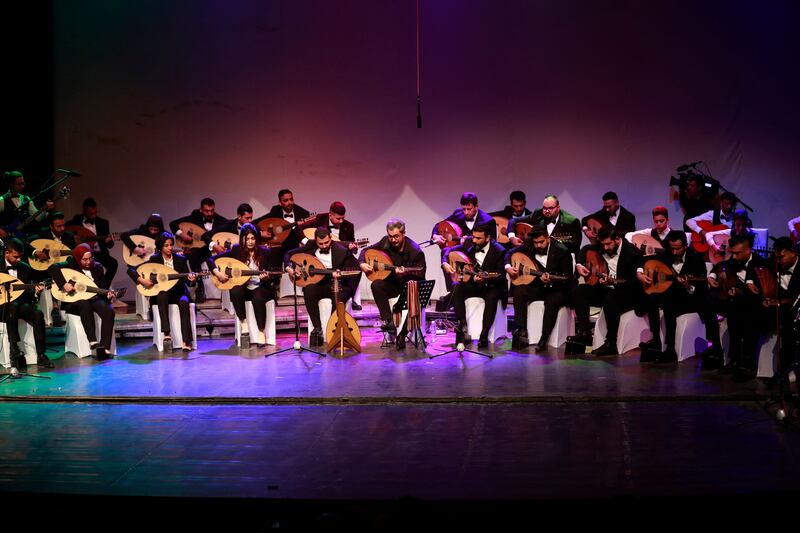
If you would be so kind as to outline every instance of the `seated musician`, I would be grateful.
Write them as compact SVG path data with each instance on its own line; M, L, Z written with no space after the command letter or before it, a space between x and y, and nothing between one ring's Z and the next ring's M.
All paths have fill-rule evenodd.
M588 245L582 248L577 258L576 269L577 274L586 278L593 274L590 268L595 270L599 268L605 271L593 285L589 283L578 285L573 292L572 301L576 316L576 335L568 337L570 341L588 345L592 343L592 332L589 317L590 305L601 306L604 312L607 326L607 334L603 344L591 353L598 356L617 355L617 339L620 317L623 313L640 306L642 298L642 289L636 278L636 270L639 265L641 255L637 249L608 226L604 226L598 232L598 244ZM589 256L596 257L588 252L599 253L599 264L592 265L589 261Z
M449 262L451 254L458 252L465 254L477 271L500 274L498 277L485 279L474 275L467 281L456 282L453 286L453 298L458 324L456 331L456 344L465 342L467 334L466 299L473 297L483 298L485 302L481 331L478 344L478 348L486 348L489 344L489 332L494 322L499 302L505 308L507 301L507 282L504 272L505 249L492 238L486 225L475 225L472 229L472 239L460 245L448 248L443 259L442 266L447 278L456 272Z
M248 224L252 225L253 215L253 208L248 203L242 203L237 208L237 217L215 228L204 235L204 239L209 243L209 248L214 255L221 254L226 252L226 248L216 243L214 240L215 235L222 232L240 235L241 230L244 225ZM232 247L236 243L231 243Z
M21 227L15 227L29 217L36 215L38 210L30 197L22 194L25 189L25 179L22 173L18 171L4 172L4 178L8 185L8 191L0 197L0 238L4 239L9 236L29 234L31 229L43 221L47 215L46 211L39 214L29 228ZM45 207L48 212L53 210L55 203L51 200L47 200Z
M550 238L545 227L536 225L529 234L523 244L509 250L505 256L504 266L513 282L520 274L519 269L512 264L512 256L519 252L524 254L536 264L537 270L544 273L525 285L512 285L515 330L512 336L512 349L527 348L529 341L527 328L528 306L532 301L544 301L544 310L541 336L536 343L535 350L546 351L549 338L555 325L559 309L568 303L571 289L573 285L572 281L557 281L550 278L551 274L559 274L571 276L573 269L573 259L567 247L556 240Z
M665 250L653 257L668 266L679 276L664 292L645 295L645 301L652 340L641 344L641 362L677 362L677 354L675 347L677 317L684 314L700 312L707 293L707 287L686 280L689 276L703 280L706 276L706 266L703 257L688 247L685 231L673 230L665 238ZM653 273L645 273L644 268L637 268L637 277L645 288L651 287L653 283ZM665 324L665 344L663 353L660 338L660 318L659 309L663 309Z
M253 304L253 309L258 327L258 332L254 332L254 343L260 346L265 345L264 331L267 321L266 304L271 300L277 300L277 286L281 278L275 276L271 277L265 273L258 275L253 275L245 285L238 285L230 289L230 296L237 318L240 323L242 335L249 335L249 329L246 317L246 309L245 302L250 300ZM247 223L242 226L239 236L239 242L229 250L214 256L209 261L209 266L214 276L224 283L229 280L230 276L221 270L217 264L217 260L224 257L236 259L247 265L250 270L265 270L280 271L282 267L282 254L265 246L257 244L260 237L258 229L252 223Z
M114 241L111 234L109 221L97 215L98 210L96 199L89 197L84 200L82 206L82 213L76 214L73 218L66 222L66 226L80 226L89 230L96 236L105 236L105 238L94 241L91 245L93 249L95 260L104 266L109 286L110 286L116 274L118 267L118 261L110 255L110 250L114 245Z
M379 311L381 322L381 330L390 336L395 335L398 348L405 348L406 324L401 325L401 335L398 335L393 319L393 312L388 299L399 296L408 280L425 280L426 262L424 254L417 243L407 237L405 224L402 220L394 218L388 221L386 225L386 236L376 243L364 249L359 256L359 261L362 272L368 275L373 272L373 267L364 260L369 249L379 250L387 254L396 268L386 279L372 281L371 286L372 294ZM412 266L421 267L421 271L413 272L406 272L403 267Z
M464 192L460 199L461 208L456 210L444 220L455 224L461 231L461 242L458 244L463 244L472 233L473 228L477 225L485 226L492 239L496 239L497 235L496 222L490 215L482 210L478 206L478 198L476 194L472 192ZM445 236L439 234L438 224L433 227L431 238L432 242L442 247L442 259L446 251L446 240ZM452 291L453 285L452 280L447 276L445 276L445 282L448 293Z
M706 239L706 232L698 223L702 222L716 226L722 225L731 228L733 221L732 215L738 201L736 195L730 192L724 192L720 197L719 204L719 208L709 210L696 216L687 219L685 223L689 230L698 234L702 239Z
M757 267L766 267L766 262L752 251L748 236L732 236L727 244L732 257L715 265L708 277L708 282L711 289L709 297L708 317L704 319L707 330L707 336L711 346L701 354L705 365L707 360L718 363L722 360L722 351L716 314L727 317L729 340L729 363L719 370L724 374L734 374L734 380L744 380L754 379L757 362L757 345L759 337L766 329L765 321L766 314L759 292L756 271Z
M798 252L790 237L781 237L775 240L773 249L778 263L777 297L781 304L779 308L781 347L779 358L779 371L786 369L795 361L797 340L794 321L797 316L795 304L800 296L800 267L798 267ZM772 319L768 322L772 324Z
M594 220L601 225L611 225L619 234L623 235L636 230L636 224L635 215L622 206L619 201L618 196L615 192L609 191L602 196L603 206L600 210L585 217L581 220L582 230L587 237L591 240L596 238L596 229L590 228L590 220Z
M279 203L273 206L268 213L254 220L254 224L258 227L258 223L267 218L281 218L290 224L298 223L310 216L310 212L304 208L295 203L292 191L288 189L281 189L278 193L278 197ZM282 244L283 250L290 250L300 245L300 240L299 235L295 232L291 232ZM274 237L268 231L261 231L262 240L266 241Z
M667 236L672 230L669 223L669 214L667 208L663 206L655 206L652 210L652 219L653 223L652 227L628 232L624 234L626 240L633 243L633 237L637 235L645 235L653 238L666 250L667 244L665 240Z
M188 215L174 220L169 224L170 230L176 237L176 244L181 246L185 249L194 243L194 238L180 229L180 223L187 222L194 224L205 230L203 236L229 221L216 212L215 201L211 198L206 197L201 200L200 208L194 210ZM184 253L188 260L191 269L196 272L200 271L203 263L210 257L211 253L207 246L209 241L201 239L206 245L193 247ZM205 302L205 290L202 282L196 285L195 300L199 303Z
M332 240L329 228L320 226L315 232L315 238L302 246L288 251L284 256L285 271L293 278L296 274L291 258L298 253L304 253L317 257L326 269L343 270L358 270L358 264L354 256L349 252L348 248ZM339 274L327 274L320 282L305 286L303 292L306 309L313 327L310 337L311 346L322 346L324 339L318 304L321 299L328 298L333 302L337 301L345 303L352 297L358 285L360 276L348 276L341 281L339 295L335 296L333 292L333 277Z
M105 294L98 294L87 300L80 300L70 303L62 302L61 309L71 315L79 316L92 350L96 350L97 360L103 360L114 356L110 351L115 317L111 302L114 295L110 290ZM81 244L74 249L72 255L65 261L51 265L48 272L54 283L65 293L72 293L75 289L74 285L66 280L61 271L64 268L69 268L85 274L90 277L99 288L108 289L107 280L102 265L94 260L91 248L88 244ZM97 340L94 313L101 318L100 341Z
M187 283L195 283L196 278L190 269L186 256L172 252L175 244L175 237L172 233L164 231L158 236L155 243L157 252L149 259L148 263L163 264L178 273L190 273L189 277L180 279L173 287L168 290L159 292L154 296L150 297L150 306L157 305L160 318L161 330L164 335L164 342L171 342L171 330L169 316L169 305L174 304L178 306L183 340L182 351L191 351L195 333L191 325L190 298ZM153 280L140 276L135 267L129 267L127 273L134 283L149 289L155 285Z
M57 211L51 213L48 217L48 228L36 235L29 237L28 242L30 243L35 240L42 239L46 239L53 240L62 244L73 250L77 244L73 233L65 229L65 215ZM50 258L48 250L36 250L29 243L30 251L29 255L41 261L46 261Z
M730 236L737 235L747 236L750 240L752 246L755 242L756 234L752 230L752 222L746 210L742 209L738 209L733 212L732 219L732 228L710 231L705 234L706 241L709 245L711 249L709 254L719 254L723 253L722 247L716 242L720 235L727 240Z
M533 214L526 206L526 196L524 192L519 190L511 191L509 199L509 205L506 205L502 210L489 213L491 217L502 217L509 221L515 218L521 218ZM508 232L508 227L501 227L498 223L498 234L502 232L506 236ZM512 249L513 245L509 240L503 245L505 249Z
M149 216L145 223L138 227L122 233L120 239L123 244L130 252L139 257L144 257L147 253L144 248L138 247L131 237L139 235L155 239L165 230L163 219L161 215L153 213Z
M45 322L43 313L37 306L37 298L40 292L44 289L44 285L37 285L28 289L14 301L4 304L0 304L0 314L4 319L10 347L11 366L24 371L27 366L25 358L19 347L20 338L18 326L18 321L22 320L29 323L33 329L37 356L37 365L52 369L55 364L46 356L45 329ZM16 238L11 238L6 241L6 248L4 254L4 259L0 264L0 272L16 278L23 284L32 284L34 280L34 271L26 262L22 261L25 247L24 243Z
M549 195L544 198L541 208L534 211L532 215L509 221L509 237L514 246L520 246L523 241L514 231L514 226L519 223L524 223L534 226L543 225L548 230L548 235L562 242L571 253L577 254L580 248L582 234L580 221L574 216L561 209L557 195Z

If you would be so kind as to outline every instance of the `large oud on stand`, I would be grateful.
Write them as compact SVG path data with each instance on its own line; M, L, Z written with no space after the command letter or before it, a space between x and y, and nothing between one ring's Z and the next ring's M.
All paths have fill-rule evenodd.
M340 290L340 283L338 275L333 277L333 287L335 310L331 315L326 326L327 339L326 352L331 352L338 348L340 355L344 355L346 348L356 353L360 352L361 335L357 323L353 318L345 309L344 302L339 301L338 297Z

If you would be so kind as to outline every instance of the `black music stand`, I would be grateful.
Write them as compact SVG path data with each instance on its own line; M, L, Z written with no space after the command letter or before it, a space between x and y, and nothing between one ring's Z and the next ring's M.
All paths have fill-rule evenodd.
M292 347L282 349L264 355L265 358L270 356L275 355L289 351L294 350L299 354L304 351L307 351L323 357L327 357L326 353L314 350L308 347L302 345L299 339L299 332L300 328L299 323L299 318L297 298L297 290L296 277L293 277L293 300L295 319L295 340Z
M429 305L432 293L436 280L418 280L419 290L419 298L420 310ZM412 331L406 331L406 337L418 350L421 343L423 351L427 346L424 338L424 334L420 326L416 326ZM408 298L407 283L403 285L398 300L393 307L392 312L400 312L408 309ZM401 332L404 326L401 324Z

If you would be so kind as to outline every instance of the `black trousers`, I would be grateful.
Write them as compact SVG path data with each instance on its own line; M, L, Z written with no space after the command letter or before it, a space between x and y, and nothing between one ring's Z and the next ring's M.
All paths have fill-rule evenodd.
M18 321L22 320L29 323L33 327L34 333L34 337L37 355L41 355L45 354L46 347L45 340L45 325L44 316L41 310L33 303L15 301L0 307L0 316L4 317L6 325L6 330L11 344L15 344L19 342L20 338L18 326Z
M112 286L112 283L118 269L118 262L107 250L97 252L94 256L95 260L103 266L105 270L105 274L106 286Z
M706 312L709 316L719 314L727 318L729 341L729 359L732 364L752 370L756 370L757 358L757 348L759 337L766 332L765 311L760 298L747 293L726 299L721 299L716 291L709 296L709 303ZM707 332L710 341L716 346L721 346L718 321L716 319L706 322Z
M309 317L314 328L322 328L318 304L321 299L328 298L334 301L333 287L331 282L327 283L323 281L315 284L307 285L303 290L305 303ZM346 303L353 296L353 291L350 287L340 283L340 290L338 296L338 301Z
M681 315L699 311L698 297L690 294L678 283L674 283L665 292L645 296L645 304L647 311L649 327L654 339L660 339L660 320L659 309L663 309L665 324L665 346L674 348L676 335L677 317ZM701 314L701 319L705 318Z
M157 295L150 298L150 305L157 305L161 323L161 332L167 335L171 335L171 327L169 319L169 304L174 304L178 305L180 318L183 341L188 344L194 340L195 333L191 325L190 302L189 298L183 291L161 291Z
M544 301L544 311L542 325L542 334L539 340L548 340L555 325L560 308L568 304L567 288L561 287L547 287L540 283L534 282L527 285L512 285L512 292L514 304L515 317L514 321L517 328L522 329L527 329L528 304L535 301Z
M405 282L395 279L391 276L383 280L377 280L371 283L371 288L374 300L378 308L381 320L391 322L393 318L392 310L388 300L400 295Z
M252 301L255 316L259 330L263 331L266 326L267 315L266 310L266 305L268 301L276 299L274 289L269 287L259 286L252 290L248 289L244 286L235 286L230 291L230 296L237 318L241 321L246 320L246 312L245 301Z
M65 311L72 315L79 316L90 344L97 341L94 316L95 312L101 319L100 345L106 349L110 349L111 345L115 315L110 302L103 298L95 297L89 300L84 300L70 303Z
M495 286L469 282L464 283L455 283L453 286L453 299L456 315L461 324L466 324L466 299L473 297L479 297L484 299L485 305L482 321L482 333L487 333L493 324L496 314L498 304L503 297L503 291L499 288Z
M588 333L592 330L589 318L590 305L601 306L604 312L607 326L606 340L610 340L615 343L619 326L620 315L635 308L636 302L635 288L625 285L620 285L613 288L599 284L594 285L584 284L578 285L573 292L573 305L576 315L576 330Z

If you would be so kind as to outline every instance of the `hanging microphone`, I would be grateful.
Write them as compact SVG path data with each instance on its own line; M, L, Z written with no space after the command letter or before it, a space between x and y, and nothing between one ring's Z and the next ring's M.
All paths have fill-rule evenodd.
M420 129L422 128L422 124L421 105L421 101L419 97L417 97L417 128Z
M697 161L692 163L684 165L679 166L676 170L679 172L683 172L691 168L695 167L701 163L703 163L703 161Z
M56 172L62 173L67 175L69 176L80 177L81 173L75 170L67 169L57 169Z

